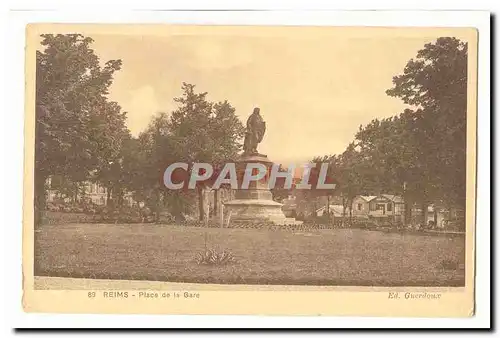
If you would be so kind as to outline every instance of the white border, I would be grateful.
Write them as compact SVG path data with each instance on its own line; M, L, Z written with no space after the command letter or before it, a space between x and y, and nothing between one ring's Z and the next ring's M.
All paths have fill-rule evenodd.
M8 25L3 31L8 37L3 49L8 66L4 75L6 100L3 111L2 135L5 148L3 174L2 204L4 219L4 252L8 260L1 280L7 284L3 288L8 294L4 307L7 312L7 322L10 327L91 327L95 328L114 327L128 328L133 327L262 327L274 327L293 328L301 327L376 328L396 327L429 328L450 327L454 328L489 327L489 316L490 214L490 157L490 104L489 100L490 86L490 29L489 14L484 12L401 12L397 11L383 12L304 12L296 11L274 12L197 12L133 11L118 10L108 11L106 6L100 5L62 11L26 11L10 13ZM460 26L475 27L479 29L478 122L478 154L477 227L476 238L478 286L476 290L477 304L477 315L470 319L437 319L326 317L293 317L209 316L195 316L79 315L25 314L21 307L21 237L24 85L24 39L25 25L32 22L137 23L229 24L269 25L274 24L298 25L373 26L418 26L451 27ZM28 8L43 8L41 3ZM142 8L151 2L145 1Z

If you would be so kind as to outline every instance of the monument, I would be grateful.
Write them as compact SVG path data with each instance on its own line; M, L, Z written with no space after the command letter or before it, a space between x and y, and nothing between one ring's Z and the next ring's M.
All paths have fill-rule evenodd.
M242 177L247 167L247 163L260 163L267 167L267 173L265 177L258 181L252 181L247 189L241 189L241 179L238 183L240 188L235 191L235 199L224 203L224 207L231 222L250 222L263 221L270 222L281 225L295 223L295 219L287 219L282 210L282 204L274 201L268 183L270 169L273 164L266 155L258 153L257 146L263 139L266 129L266 125L261 115L259 108L254 108L253 112L247 120L245 137L242 156L237 160L236 167L238 176Z

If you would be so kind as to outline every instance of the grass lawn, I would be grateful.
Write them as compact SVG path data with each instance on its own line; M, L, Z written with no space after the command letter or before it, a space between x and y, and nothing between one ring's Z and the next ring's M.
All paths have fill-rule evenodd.
M35 275L46 276L116 279L135 279L180 282L228 284L263 284L393 286L464 286L465 272L465 236L444 236L390 233L353 229L319 230L312 233L247 229L235 229L199 228L146 224L119 225L111 224L60 224L43 226L35 232ZM209 248L228 248L237 259L235 263L224 266L212 266L198 265L195 261L195 254L205 249L205 240ZM451 268L441 262L454 262Z

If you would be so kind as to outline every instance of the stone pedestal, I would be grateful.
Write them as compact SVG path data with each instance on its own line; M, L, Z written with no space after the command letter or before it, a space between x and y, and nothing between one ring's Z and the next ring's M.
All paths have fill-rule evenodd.
M235 193L235 199L224 203L225 214L229 216L231 221L239 222L250 221L248 222L262 221L271 222L282 225L287 223L287 219L282 210L282 204L277 202L273 201L271 192L268 183L270 170L273 163L268 159L266 155L258 154L253 155L243 155L236 164L237 171L239 179L238 180L239 189ZM259 181L252 181L247 189L241 189L242 178L245 172L246 167L248 163L260 163L266 166L268 175Z

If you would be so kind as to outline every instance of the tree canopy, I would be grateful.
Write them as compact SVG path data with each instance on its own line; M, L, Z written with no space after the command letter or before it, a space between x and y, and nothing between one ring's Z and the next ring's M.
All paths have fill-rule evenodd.
M110 100L108 94L114 74L122 68L121 60L101 61L92 48L92 39L79 34L46 34L42 36L41 49L36 54L36 77L35 204L39 210L45 200L45 179L56 174L64 179L57 182L66 193L74 188L77 193L80 182L92 180L104 185L119 203L125 191L133 192L136 200L156 207L158 216L161 204L177 217L188 211L196 196L193 192L165 190L162 180L164 169L173 162L210 163L215 167L215 175L225 163L234 160L241 149L244 127L236 115L234 107L227 101L209 101L207 92L197 92L194 84L182 83L182 95L174 99L178 107L172 112L157 113L151 120L147 128L137 137L132 137L126 125L126 114L118 103ZM313 162L329 162L327 182L338 184L334 191L311 191L307 197L312 199L322 195L339 194L345 206L349 206L356 195L388 193L401 194L408 203L453 205L465 208L467 80L467 44L455 38L443 37L425 45L407 64L402 73L393 77L393 87L386 91L387 95L400 99L409 107L396 116L373 120L359 129L342 154L319 156ZM200 218L205 217L203 191L211 187L212 179L197 186ZM287 195L279 186L273 190L275 198L282 199ZM311 181L318 180L318 167L311 172Z
M415 59L409 60L402 74L393 77L393 87L387 90L387 95L399 98L411 107L396 116L383 119L375 119L366 125L360 127L353 141L341 155L330 157L331 166L335 168L340 184L339 193L351 197L360 194L394 193L404 195L407 202L418 202L425 206L430 203L445 205L452 205L464 208L465 198L465 183L467 87L467 44L455 38L438 38L434 43L427 44L417 54Z
M122 111L118 103L109 101L107 97L114 73L121 68L121 60L110 60L101 65L99 58L91 47L92 39L79 34L44 34L41 41L42 49L36 52L36 103L35 112L36 116L35 137L35 179L36 191L35 204L43 208L46 177L53 175L60 175L75 183L90 179L96 170L102 171L107 161L118 156L123 138L127 138L128 130L125 126L126 113Z

